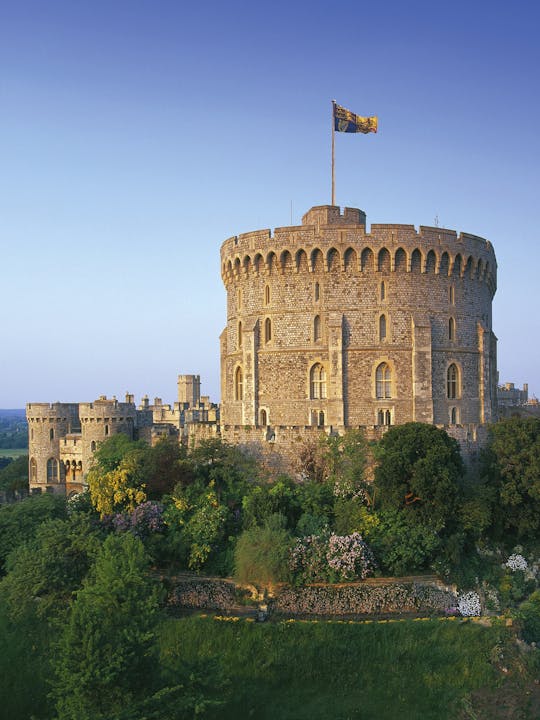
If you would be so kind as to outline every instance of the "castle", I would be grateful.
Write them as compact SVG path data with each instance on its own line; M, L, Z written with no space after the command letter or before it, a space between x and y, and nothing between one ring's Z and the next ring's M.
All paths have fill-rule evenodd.
M206 397L200 395L200 375L178 375L178 399L173 406L163 404L161 398L155 398L152 406L147 396L143 397L141 404L136 408L133 395L126 394L125 402L120 402L115 398L109 399L103 396L90 403L27 403L26 410L29 432L29 473L30 493L35 494L43 491L70 494L82 491L85 486L85 476L91 465L94 452L99 443L118 433L124 433L131 439L141 439L153 445L160 437L176 437L180 441L190 433L189 427L207 424L215 428L219 419L219 408Z
M172 427L196 438L217 434L230 442L247 444L263 453L292 457L299 442L324 432L341 433L350 428L364 428L369 437L378 437L388 425L417 421L444 426L469 453L484 436L486 424L496 419L497 401L496 338L492 330L492 301L496 288L496 259L491 243L477 236L434 227L373 223L368 233L365 213L359 209L317 205L304 215L301 225L247 233L227 239L221 247L221 271L227 294L227 322L221 337L221 404L218 412L201 424L196 417L181 422L172 409L162 413L125 403L101 399L92 404L43 406L29 403L31 488L62 485L62 471L48 473L49 461L56 461L83 477L96 443L115 431L150 439ZM48 445L42 429L55 426L64 445ZM70 455L79 437L83 447Z

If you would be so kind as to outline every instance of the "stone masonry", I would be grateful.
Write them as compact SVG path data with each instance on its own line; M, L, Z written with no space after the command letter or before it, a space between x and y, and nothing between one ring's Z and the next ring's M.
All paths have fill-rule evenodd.
M337 432L356 427L374 428L414 421L438 424L468 442L476 433L475 427L496 418L496 339L492 331L492 299L496 289L496 259L491 243L479 237L436 227L375 224L367 231L365 214L359 209L322 206L307 211L300 225L246 233L226 240L221 247L221 271L227 294L227 323L221 337L221 432L224 437L247 441L255 435L276 442L293 427L300 437L314 426Z

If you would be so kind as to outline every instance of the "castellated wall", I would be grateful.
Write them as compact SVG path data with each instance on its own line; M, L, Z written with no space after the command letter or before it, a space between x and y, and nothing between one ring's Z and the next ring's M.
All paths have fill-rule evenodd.
M367 232L364 213L356 208L314 207L303 217L302 225L247 233L226 240L221 247L221 273L227 292L227 324L221 336L221 426L225 439L236 436L231 427L315 426L340 428L387 425L415 421L460 427L493 421L496 414L496 339L492 331L492 299L496 289L496 259L491 243L479 237L440 228L375 224Z

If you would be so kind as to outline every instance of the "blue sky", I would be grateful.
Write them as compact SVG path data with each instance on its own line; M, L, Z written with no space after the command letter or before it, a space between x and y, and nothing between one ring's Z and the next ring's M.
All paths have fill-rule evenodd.
M336 198L337 204L363 208L370 222L434 224L479 235L493 242L499 266L493 326L499 341L500 381L529 382L530 391L540 395L538 279L538 228L540 145L538 128L540 52L537 33L540 11L534 2L387 2L379 5L354 2L208 2L193 6L170 0L6 1L0 10L0 217L1 302L0 407L22 407L26 401L76 401L129 392L175 401L177 373L201 373L202 391L219 400L219 334L225 324L225 294L218 271L221 241L240 232L289 224L298 222L310 206L330 203L330 111L332 98L360 115L379 115L379 134L336 136Z

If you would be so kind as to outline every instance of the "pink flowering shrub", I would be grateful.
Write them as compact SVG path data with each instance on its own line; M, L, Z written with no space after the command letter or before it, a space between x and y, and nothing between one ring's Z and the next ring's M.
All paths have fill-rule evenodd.
M375 566L374 556L371 550L357 531L349 535L342 536L334 534L311 535L298 539L291 550L289 564L297 583L324 582L337 582L355 579L363 579L372 573Z

